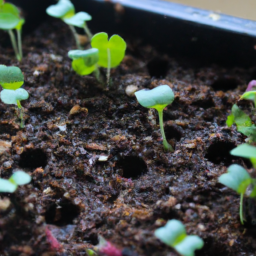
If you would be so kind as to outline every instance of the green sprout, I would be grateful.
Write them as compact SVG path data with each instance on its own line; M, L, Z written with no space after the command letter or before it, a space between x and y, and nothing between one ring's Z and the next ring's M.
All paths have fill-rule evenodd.
M242 166L236 164L232 164L227 170L227 173L221 175L218 180L222 184L232 189L237 192L240 196L240 211L239 209L240 221L243 225L244 223L243 210L243 197L246 192L248 186L251 185L253 186L252 192L250 193L250 197L256 197L256 192L255 179L252 179L248 173Z
M171 145L167 142L166 137L164 132L163 119L163 111L166 106L170 104L174 101L174 94L171 88L167 85L162 85L150 90L142 90L135 92L135 95L138 101L143 107L150 108L154 108L158 111L160 128L162 137L163 139L163 145L165 150L173 152L174 150Z
M12 66L8 67L4 65L0 65L0 84L3 88L3 89L0 94L0 97L2 101L6 104L13 104L17 105L20 113L20 118L21 120L20 127L24 129L23 109L21 105L20 101L28 99L29 95L27 91L25 89L21 88L19 88L23 85L24 81L24 77L21 71L18 67Z
M89 29L86 23L86 22L91 20L92 18L88 13L84 12L79 12L75 15L75 9L73 4L68 0L59 0L57 4L49 6L46 10L47 14L53 17L62 19L70 28L74 36L76 43L78 49L82 49L81 45L80 44L78 36L74 27L75 26L84 29L90 40L92 38L92 34Z
M226 123L228 127L230 127L235 123L237 127L237 130L248 137L249 141L256 141L256 126L253 124L252 123L251 118L245 113L235 104L232 107L231 113L227 118L227 119Z
M99 78L99 71L97 65L99 58L99 53L98 49L92 48L91 49L85 50L72 50L68 52L68 56L73 60L72 63L72 67L74 71L78 74L82 76L92 74L90 73L94 72L98 80Z
M99 50L99 58L98 65L102 67L107 68L107 85L109 85L110 77L110 72L111 68L117 67L121 62L123 59L125 55L126 46L126 42L118 35L112 35L108 41L108 34L103 32L94 35L91 40L91 46Z
M8 180L0 178L0 192L8 193L12 193L15 192L18 186L19 185L23 185L28 184L31 180L31 176L28 174L22 171L16 171Z
M92 35L92 34L87 25L86 22L91 20L92 18L88 13L84 12L79 12L70 18L65 18L64 20L67 24L81 28L83 28L88 36L91 41Z
M154 234L159 239L164 243L169 246L174 248L178 253L184 256L195 256L194 251L202 248L204 244L203 240L199 237L195 235L187 235L186 232L184 225L179 221L174 219L175 220L169 220L165 226L157 229Z
M246 158L250 160L254 168L256 168L256 147L252 146L248 144L242 144L231 150L230 154L236 156Z
M22 27L25 21L24 19L20 17L19 10L13 4L7 3L3 3L5 4L0 5L0 29L2 29L8 31L11 41L16 57L19 61L21 61L23 56L22 49L22 38L21 40ZM17 42L13 32L12 29L15 29L17 34Z

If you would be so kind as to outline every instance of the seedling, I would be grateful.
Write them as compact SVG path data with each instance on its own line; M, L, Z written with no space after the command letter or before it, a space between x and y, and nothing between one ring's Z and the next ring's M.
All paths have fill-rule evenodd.
M91 49L85 50L72 50L68 52L68 56L73 60L72 63L72 67L74 71L78 74L82 76L91 74L93 72L97 73L95 74L98 80L99 78L99 72L97 67L97 63L99 59L99 53L98 49L92 48Z
M88 13L84 12L80 12L76 14L75 13L75 9L73 4L68 0L59 0L57 4L49 6L46 10L47 14L53 17L62 19L66 24L68 24L74 36L76 43L78 49L82 49L82 48L79 41L78 36L74 27L74 26L78 27L83 28L90 39L92 38L92 35L86 23L88 21L92 19L92 18Z
M253 124L252 123L250 117L240 109L239 108L235 103L232 108L231 113L227 118L226 124L230 127L235 123L237 127L237 130L247 136L248 136L250 142L251 141L256 141L256 126Z
M187 235L186 232L184 225L179 221L174 219L175 220L169 220L165 226L157 229L154 234L159 239L164 243L169 246L174 248L178 253L184 256L193 256L195 255L194 251L202 248L204 244L203 240L199 237L195 235Z
M113 35L108 41L108 34L103 32L94 35L91 40L91 46L99 50L99 58L98 65L102 67L107 68L107 85L109 85L110 77L110 72L111 68L117 67L121 62L123 59L125 55L126 46L126 42L123 39L123 38L118 35Z
M160 128L162 137L163 139L163 145L165 150L173 152L174 151L171 145L167 142L166 137L164 132L163 119L163 111L166 106L170 104L174 101L174 94L171 88L167 85L162 85L150 90L142 90L135 92L135 96L136 96L138 101L143 107L150 108L154 108L158 111Z
M19 185L23 185L28 184L31 180L31 176L26 173L22 171L16 171L8 180L0 178L0 192L11 193L15 192L17 188Z
M25 89L21 88L19 88L23 85L24 81L24 77L21 71L18 67L14 67L14 66L7 67L4 65L0 65L0 84L4 89L1 91L0 96L1 100L6 104L13 104L17 105L20 113L21 124L20 125L21 128L24 128L23 111L20 101L28 99L29 95L27 91Z
M256 80L252 80L248 85L248 86L245 93L242 95L240 99L244 99L253 101L254 103L255 109L256 107Z
M20 17L19 11L13 4L7 3L3 3L5 4L0 5L0 29L7 30L9 34L11 41L16 57L20 62L23 56L22 49L22 41L21 39L22 27L25 21L25 20ZM12 30L15 29L17 34L17 41L14 34Z
M250 197L254 197L256 196L256 192L255 179L252 179L248 173L242 166L236 164L232 164L227 170L227 173L223 174L219 177L219 182L235 191L239 194L240 194L240 208L239 212L240 218L241 223L244 224L243 211L243 197L246 192L248 186L251 185L253 186L252 192L250 193Z
M256 168L256 147L247 144L243 144L238 146L232 150L231 150L230 154L236 156L246 158L250 160L254 168Z
M79 27L84 29L86 34L87 34L90 40L91 40L92 36L92 34L89 29L86 23L86 22L91 20L92 18L88 13L84 12L79 12L70 18L65 18L64 21L68 24L74 26Z

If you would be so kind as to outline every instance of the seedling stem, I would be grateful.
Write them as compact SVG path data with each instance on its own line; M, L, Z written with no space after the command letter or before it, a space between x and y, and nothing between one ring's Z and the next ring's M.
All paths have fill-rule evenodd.
M243 210L243 195L241 192L240 197L240 207L239 211L240 219L241 224L244 225Z
M90 40L90 42L93 36L91 32L86 23L85 22L84 27L85 32L88 36L88 37Z
M18 60L19 61L21 61L21 58L18 52L17 44L15 38L15 36L12 30L8 30L8 31L11 41L16 57Z
M22 46L21 31L22 30L18 29L16 30L17 34L18 42L18 48L20 57L20 61L23 57Z
M70 29L72 32L75 39L77 48L81 50L82 48L80 44L78 36L74 27L75 26L69 25Z
M19 100L17 100L17 105L19 110L21 122L20 125L21 128L24 128L24 124L23 113L23 109Z
M158 111L159 119L160 129L163 140L163 145L165 150L167 151L174 152L174 150L172 146L167 142L164 130L163 121L163 109L161 110L156 110Z
M107 75L107 85L108 87L110 82L110 78L111 64L111 57L110 50L108 47L107 51L108 55L108 60Z

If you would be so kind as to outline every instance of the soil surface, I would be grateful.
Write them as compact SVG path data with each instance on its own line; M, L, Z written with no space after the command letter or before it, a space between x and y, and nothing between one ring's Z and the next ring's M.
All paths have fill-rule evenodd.
M25 36L23 41L24 59L19 64L14 57L7 34L1 31L0 64L19 66L24 73L25 79L24 88L30 93L30 98L22 103L25 113L25 129L20 129L17 109L12 105L6 105L0 102L0 173L2 178L8 178L17 168L32 175L32 183L20 186L14 194L3 193L0 197L0 256L18 255L22 256L43 255L86 255L86 248L96 249L99 234L120 249L123 256L133 255L148 256L178 255L173 249L162 244L154 235L154 231L171 219L178 219L183 222L189 234L195 234L203 238L205 244L202 250L195 252L197 256L255 255L255 201L246 201L247 225L241 226L239 219L239 195L218 183L217 179L233 163L244 165L250 170L251 166L241 159L230 156L229 151L245 140L244 136L237 132L235 127L228 128L225 123L231 108L246 88L246 83L255 76L255 70L244 70L239 68L227 69L215 66L207 67L196 67L183 60L174 60L158 54L149 46L141 47L138 40L129 41L125 59L119 67L111 71L112 83L108 90L100 85L93 76L80 77L71 70L71 61L67 56L68 51L75 48L75 43L67 26L59 20L42 25L30 35ZM165 136L175 149L174 153L164 152L161 137L157 113L139 105L135 97L128 97L125 92L127 85L135 85L139 88L153 88L162 84L170 85L175 94L175 101L164 110ZM251 111L249 102L241 102L240 106L246 111Z

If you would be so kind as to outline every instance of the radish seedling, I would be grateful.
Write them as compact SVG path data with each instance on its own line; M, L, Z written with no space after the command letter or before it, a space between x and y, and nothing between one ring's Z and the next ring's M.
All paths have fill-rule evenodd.
M250 160L254 168L256 168L256 147L252 146L248 144L242 144L231 150L230 154L234 156L236 156L246 158Z
M0 178L0 192L8 193L12 193L15 192L18 186L19 185L23 185L28 184L31 180L31 176L28 174L22 171L16 171L8 180Z
M239 194L240 194L240 208L239 212L240 218L241 223L244 224L243 211L243 197L246 192L248 186L251 185L253 186L252 192L250 193L250 197L254 197L256 196L256 192L255 179L252 179L248 173L242 166L236 164L232 164L227 170L227 173L223 174L218 178L219 182L235 191Z
M28 99L29 95L27 91L25 89L19 88L23 85L24 81L24 77L21 71L18 67L14 67L14 66L7 67L4 65L0 65L0 84L4 89L1 91L0 96L1 100L6 104L13 104L17 105L20 113L21 124L20 125L21 128L24 128L23 111L20 101L23 100Z
M248 86L245 93L242 95L240 99L244 99L253 101L254 103L255 109L256 107L256 80L252 80L248 85Z
M97 79L99 79L99 72L97 66L97 65L99 58L99 53L98 49L92 48L93 49L83 50L72 50L68 52L68 56L73 60L72 63L72 67L74 71L78 74L82 76L92 74L90 73L95 72Z
M125 55L126 46L126 42L118 35L113 35L108 41L108 34L103 32L94 35L91 40L91 46L99 50L99 58L98 65L102 67L107 68L107 85L109 85L110 76L110 72L111 68L117 67L121 62L123 59Z
M86 22L91 20L92 18L88 13L84 12L79 12L70 18L65 18L64 21L68 24L74 26L79 27L84 29L86 34L87 34L90 40L91 40L92 36L92 34L89 29L86 23Z
M138 101L143 107L150 108L154 108L158 111L160 128L162 137L163 139L163 145L165 150L173 152L174 151L171 145L167 142L166 137L164 132L163 119L163 111L166 106L170 104L174 101L174 94L171 88L167 85L162 85L150 90L142 90L135 92L135 95Z
M204 244L203 240L199 237L195 235L187 235L186 232L184 225L179 221L174 219L175 220L169 220L165 226L157 229L154 234L159 239L164 243L169 246L174 248L178 253L184 256L193 256L195 255L194 251L202 248Z
M78 50L82 48L79 41L78 36L74 27L74 26L78 27L83 28L90 39L92 38L92 35L86 23L87 21L91 20L91 16L88 13L84 12L79 12L75 15L75 9L73 4L68 0L59 0L57 4L49 6L46 10L47 14L53 17L62 19L66 24L68 24L74 36Z
M21 39L22 27L25 21L25 20L20 17L19 11L13 4L7 3L5 3L0 6L0 29L7 30L9 34L11 41L16 57L20 62L22 58L22 41ZM15 36L12 30L15 29L17 34L17 39L18 43L17 44Z
M247 136L249 141L256 141L256 127L252 122L249 116L245 113L235 104L232 107L231 113L227 118L227 119L226 123L228 127L230 127L235 123L238 131Z

